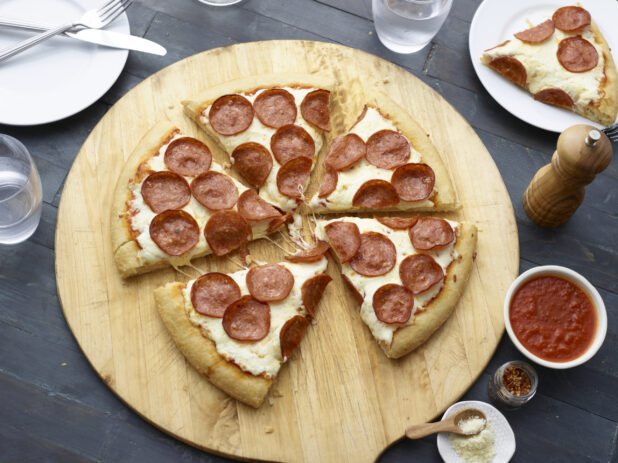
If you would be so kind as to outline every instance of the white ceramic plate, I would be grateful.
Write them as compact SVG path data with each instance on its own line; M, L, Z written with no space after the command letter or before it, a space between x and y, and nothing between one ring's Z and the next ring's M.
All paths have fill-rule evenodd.
M571 4L575 5L579 1L558 0L520 0L516 1L494 0L485 0L478 8L472 21L469 36L469 48L474 68L481 82L494 99L508 111L517 117L537 127L556 132L561 132L568 127L577 124L589 124L600 128L601 126L590 121L567 110L545 104L535 101L529 93L487 67L480 62L480 57L485 50L512 38L514 33L529 28L527 20L537 24L549 18L557 8ZM618 2L614 0L579 0L580 5L588 10L610 46L615 60L618 46Z
M515 451L515 436L508 422L501 412L491 405L485 402L477 401L463 401L454 404L445 411L443 419L464 408L475 408L481 410L486 416L494 431L494 443L496 454L493 460L495 462L508 462L512 457ZM446 463L464 463L464 460L457 455L451 445L449 439L449 433L439 433L437 440L438 449L441 456Z
M100 46L64 37L55 37L0 64L0 123L15 125L35 125L59 120L74 114L92 104L106 92L117 79L127 59L128 51ZM105 0L1 0L0 5L0 16L24 19L43 23L57 24L79 18L82 13L103 4ZM0 48L4 48L31 36L32 33L3 28L0 31ZM106 29L124 33L130 33L128 18L123 13Z

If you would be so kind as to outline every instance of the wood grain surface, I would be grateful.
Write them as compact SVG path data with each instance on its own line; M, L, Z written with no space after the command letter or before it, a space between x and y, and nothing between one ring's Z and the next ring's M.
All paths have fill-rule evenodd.
M502 300L510 283L517 274L519 259L517 230L511 202L496 166L475 132L442 97L401 68L367 53L337 45L306 41L277 41L248 43L210 50L173 64L139 84L109 110L84 143L67 178L59 209L56 236L56 270L58 294L68 323L85 355L106 384L140 415L164 431L188 443L213 452L241 458L292 461L373 461L391 443L401 438L407 425L430 420L461 396L483 370L497 346L503 331ZM334 279L320 305L317 322L289 363L283 367L271 393L272 400L257 410L238 404L205 381L186 363L165 330L153 304L152 289L172 279L186 280L185 276L169 269L122 281L113 264L108 217L113 188L120 169L143 133L160 118L170 118L189 134L208 140L182 113L180 100L205 88L236 77L286 71L317 73L332 77L338 84L334 99L336 107L333 117L333 134L342 133L362 107L363 88L379 88L405 107L430 134L434 143L443 156L463 208L447 217L475 222L479 228L478 254L467 288L453 316L421 349L397 362L387 359L373 340L344 289L333 261L328 268ZM277 248L263 239L249 247L258 259L274 261L282 257ZM231 259L208 257L194 263L204 270L235 271ZM215 158L225 159L215 148ZM320 176L312 178L313 190Z

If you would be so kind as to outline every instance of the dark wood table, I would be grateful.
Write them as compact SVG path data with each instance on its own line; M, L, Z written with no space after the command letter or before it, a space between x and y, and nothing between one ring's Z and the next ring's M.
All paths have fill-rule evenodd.
M515 208L519 233L522 271L537 265L550 264L566 265L587 277L600 291L608 310L608 338L597 355L583 366L564 371L537 368L541 380L536 398L522 409L504 413L516 433L517 447L514 462L618 462L618 154L608 168L588 187L585 201L567 224L556 230L541 229L528 219L521 206L522 193L538 168L549 162L558 135L532 127L507 113L484 90L473 70L468 51L468 30L479 0L457 0L444 26L429 47L413 55L397 55L380 44L372 25L370 0L250 0L238 6L223 8L205 7L192 0L137 0L128 12L132 33L157 41L168 49L167 57L159 57L131 52L126 66L117 83L93 106L65 120L41 126L20 128L0 125L0 131L20 139L32 153L42 178L44 200L41 224L32 238L20 245L0 247L0 461L104 461L108 462L229 461L180 443L144 421L113 394L90 367L67 326L57 297L54 267L54 237L57 209L64 181L77 152L95 124L120 97L150 74L180 59L208 49L239 42L273 39L302 39L333 42L365 50L400 65L435 89L469 121L489 150L502 175ZM380 462L441 461L433 438L401 442L386 451ZM488 401L487 384L490 373L507 360L523 358L505 335L491 362L463 398Z

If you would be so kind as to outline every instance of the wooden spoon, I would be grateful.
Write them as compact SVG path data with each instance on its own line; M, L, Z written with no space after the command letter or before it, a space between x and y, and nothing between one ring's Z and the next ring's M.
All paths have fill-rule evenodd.
M458 423L462 420L467 419L474 416L482 418L487 421L485 414L480 410L472 408L469 408L460 410L452 415L441 421L433 423L427 423L409 426L406 430L406 436L411 439L416 439L424 437L434 433L446 431L466 435L460 428ZM478 433L466 434L471 435ZM479 430L480 432L484 427Z

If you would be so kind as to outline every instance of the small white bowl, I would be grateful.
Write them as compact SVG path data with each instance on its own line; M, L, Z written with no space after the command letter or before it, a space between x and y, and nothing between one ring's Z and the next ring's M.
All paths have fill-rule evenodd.
M603 343L606 335L607 327L607 315L604 303L599 293L588 280L576 272L568 268L560 266L549 265L536 267L528 270L522 274L511 284L504 301L504 318L507 332L511 340L521 353L534 362L545 367L556 369L568 369L583 364L595 355ZM509 310L513 296L522 285L528 281L541 276L558 276L570 281L575 284L586 293L591 300L596 310L597 316L597 327L594 339L587 351L575 359L567 362L553 362L542 359L527 350L519 341L514 333L510 323Z
M454 413L462 409L469 408L475 408L483 412L493 429L494 435L494 448L497 454L492 461L499 462L509 462L516 450L515 435L507 420L498 409L485 402L477 401L463 401L454 404L446 410L443 416L443 420ZM450 443L448 432L442 432L438 434L437 441L438 450L443 460L447 463L464 463L464 460L457 455Z

